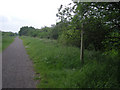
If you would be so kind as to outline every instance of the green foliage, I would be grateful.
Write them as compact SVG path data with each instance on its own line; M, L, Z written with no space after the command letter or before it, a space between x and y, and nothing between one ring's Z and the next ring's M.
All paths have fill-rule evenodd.
M2 32L2 50L3 50L9 46L14 40L14 39L17 34L10 32Z
M64 31L64 33L62 33L62 36L61 34L58 41L61 43L65 44L66 45L70 45L80 47L80 30L73 30L75 29L72 30Z
M119 58L120 52L120 32L119 27L120 19L119 15L120 9L119 4L117 1L116 3L106 2L101 3L99 2L90 2L84 3L85 2L80 2L78 3L70 4L66 6L61 5L56 15L60 21L55 24L57 25L53 25L50 27L44 27L40 29L33 29L31 30L29 26L27 29L22 30L21 28L20 33L23 31L21 35L36 37L38 37L37 39L29 37L22 37L24 44L27 48L27 51L33 61L35 70L38 75L34 78L37 80L40 80L40 82L37 86L37 87L44 88L44 87L49 88L61 88L59 87L68 88L120 88L120 78L119 80L120 72L120 56ZM85 50L84 55L84 60L85 62L83 66L80 62L80 51L78 47L80 47L81 33L80 35L82 29L84 32L84 46ZM57 41L53 40L50 39L57 39ZM50 38L49 40L44 38ZM83 27L80 26L83 24ZM39 38L43 38L43 39L39 39ZM77 46L77 47L73 47L73 46Z
M18 33L6 32L2 32L2 36L4 37L5 36L16 36L17 34Z
M58 13L56 14L57 18L58 16L59 22L56 23L56 25L52 25L51 27L46 27L46 26L40 29L36 29L33 27L29 27L27 26L20 28L19 35L22 35L36 37L40 38L57 39L58 41L59 42L68 45L72 45L78 47L80 47L80 39L81 41L80 35L82 28L84 32L84 47L85 49L89 49L89 45L90 46L97 51L98 50L104 51L110 49L108 48L113 47L120 48L119 37L120 36L119 25L120 21L119 12L120 11L119 4L118 2L114 3L106 2L99 3L101 2L86 2L88 3L82 2L78 2L80 3L71 3L66 6L61 5L59 9L58 8ZM112 40L112 44L110 39L115 39L113 40ZM81 26L83 23L83 29ZM115 32L116 33L118 34L115 35ZM114 34L114 37L113 35Z
M23 26L25 27L21 27L19 33L20 37L22 35L31 36L35 37L36 35L37 34L34 32L32 32L36 29L33 27Z
M69 34L69 31L76 30L80 30L81 32L81 25L83 22L84 38L84 48L85 46L86 50L89 45L93 45L96 51L97 50L101 50L105 49L104 44L102 42L108 37L110 32L115 33L116 31L119 32L119 24L120 20L119 15L119 11L120 11L118 2L114 3L108 3L110 2L104 3L105 2L101 3L97 2L85 3L80 2L78 3L74 3L74 5L69 4L68 6L65 6L65 9L62 5L58 11L57 17L63 22L70 22L69 25L72 29L67 28L67 32L63 33L62 37L60 38L66 37L66 33L67 34ZM72 42L75 44L73 45L79 46L75 43L74 42L75 40L71 39L71 37L67 37L68 38L62 41L65 42L70 43ZM79 41L80 41L80 38L75 38ZM119 45L118 41L117 44ZM80 36L80 31L79 34ZM77 32L76 35L77 37ZM64 34L65 36L63 36ZM113 43L115 43L114 41ZM117 47L118 49L118 46Z
M110 51L114 49L118 51L120 50L120 33L118 32L110 32L106 37L106 39L102 42L104 45L106 51Z
M30 56L31 59L33 60L35 72L38 74L35 76L35 80L39 80L41 82L36 86L39 88L120 88L119 75L118 69L119 67L119 55L116 50L114 50L107 55L103 54L99 51L91 51L85 50L85 55L84 60L85 58L85 64L83 65L81 64L79 59L80 57L79 48L69 46L62 46L54 40L47 39L43 39L28 37L21 37L25 46L26 46L27 51Z
M50 38L50 31L51 33L50 29L52 29L48 27L44 27L40 29L36 29L33 27L23 26L25 27L20 28L19 35L22 36L22 35L27 36L35 37L44 38Z

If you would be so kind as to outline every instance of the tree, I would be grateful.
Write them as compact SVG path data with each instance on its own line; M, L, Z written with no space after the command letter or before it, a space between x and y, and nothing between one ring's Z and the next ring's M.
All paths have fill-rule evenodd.
M72 4L70 4L66 7L64 9L62 4L59 10L57 15L61 21L62 22L69 22L68 27L69 25L70 29L68 28L66 35L70 36L67 38L73 37L73 33L71 34L69 34L70 30L76 32L78 30L82 31L80 32L82 37L81 38L81 51L83 47L87 49L91 43L94 46L95 50L101 50L105 49L103 48L105 43L103 43L104 40L111 35L110 32L114 33L116 30L119 35L119 28L118 30L119 24L119 19L120 21L119 14L119 8L120 8L118 4L120 3L104 3L96 2L84 3L80 2L78 3L74 3L74 5L73 6L69 6ZM118 40L119 39L115 39L117 40L117 45L119 45ZM83 28L85 33L83 37ZM83 55L84 54L81 54L81 58ZM83 39L84 36L84 41ZM83 52L82 50L81 53ZM82 25L83 23L83 27ZM77 36L77 33L76 34Z

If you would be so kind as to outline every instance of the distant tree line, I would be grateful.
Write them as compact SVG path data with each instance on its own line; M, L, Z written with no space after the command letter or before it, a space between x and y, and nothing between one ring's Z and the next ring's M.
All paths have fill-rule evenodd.
M51 25L51 27L46 27L46 26L40 29L35 29L34 27L30 27L26 26L20 28L19 35L22 36L22 35L34 37L43 38L54 39L59 40L57 41L63 44L76 46L79 47L80 47L81 37L81 31L83 28L84 40L84 48L90 50L109 50L114 49L118 50L119 47L120 49L120 32L119 28L120 20L120 13L119 15L120 10L120 6L118 2L111 3L109 2L88 2L84 3L78 2L74 3L71 3L66 6L61 5L59 9L58 8L58 12L56 15L60 21L55 24L56 25ZM83 27L81 27L82 25L83 23Z
M2 36L14 36L19 35L17 33L9 32L2 32Z

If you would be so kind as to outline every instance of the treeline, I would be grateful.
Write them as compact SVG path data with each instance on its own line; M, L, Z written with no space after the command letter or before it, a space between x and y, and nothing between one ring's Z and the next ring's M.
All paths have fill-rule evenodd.
M2 32L2 36L14 36L19 35L17 33L9 32Z
M49 30L50 28L49 27L45 27L41 29L35 29L35 28L31 26L32 27L25 26L21 28L20 27L19 35L22 36L22 35L34 37L45 38L49 38L48 32L51 30Z
M120 47L120 32L119 27L120 19L119 15L120 9L119 3L117 2L112 3L108 2L92 2L80 3L82 2L77 3L73 2L75 3L71 3L66 6L61 5L59 9L58 8L58 13L56 14L57 18L58 16L59 22L56 23L56 25L52 25L51 27L44 27L40 29L36 29L33 27L23 26L25 27L20 28L19 34L20 36L22 35L36 37L40 38L57 39L60 43L68 45L72 45L75 46L80 47L81 37L81 30L83 30L84 36L84 48L90 50L109 50L113 49L118 50Z

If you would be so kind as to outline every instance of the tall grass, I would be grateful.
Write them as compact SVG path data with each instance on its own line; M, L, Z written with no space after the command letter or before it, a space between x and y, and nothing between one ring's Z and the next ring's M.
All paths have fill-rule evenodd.
M21 37L23 41L29 55L32 60L33 60L35 72L36 72L35 80L39 80L40 81L37 85L38 88L119 88L120 86L119 84L118 73L119 62L117 54L114 56L102 54L102 53L98 51L99 52L93 51L89 51L85 50L84 61L85 59L85 64L83 65L81 64L80 59L80 52L79 48L74 47L70 46L72 47L63 46L57 43L57 41L52 40L35 38L29 37Z
M15 36L3 36L2 39L2 50L3 50L9 46L14 40Z

